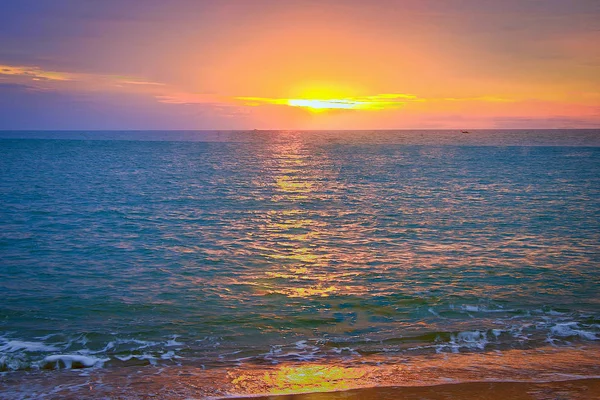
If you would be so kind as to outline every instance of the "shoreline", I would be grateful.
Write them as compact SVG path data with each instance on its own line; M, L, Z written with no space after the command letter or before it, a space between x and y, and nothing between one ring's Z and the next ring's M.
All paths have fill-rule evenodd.
M94 368L46 371L27 371L4 373L1 380L0 397L8 399L33 398L96 398L141 399L153 398L168 399L249 399L306 400L346 398L377 399L389 395L391 400L405 393L417 396L430 393L432 387L449 389L448 399L465 397L452 397L454 393L477 393L481 390L489 392L489 399L513 398L494 395L493 391L500 390L510 394L513 386L525 385L530 390L538 390L541 385L551 392L571 391L575 393L600 390L600 345L593 344L574 348L545 347L536 349L478 353L443 353L419 357L399 357L395 363L386 362L382 357L364 357L351 360L333 360L326 362L294 362L271 365L242 364L236 367L206 369L196 366L157 366L110 368ZM345 393L344 397L335 393Z
M483 381L451 383L425 386L400 386L372 387L333 392L319 392L279 395L264 395L237 397L226 397L221 399L240 400L333 400L341 399L348 400L358 399L363 400L412 400L423 399L432 400L465 399L514 400L561 399L578 400L600 398L600 377L590 378L572 379L560 381L531 382L511 381Z

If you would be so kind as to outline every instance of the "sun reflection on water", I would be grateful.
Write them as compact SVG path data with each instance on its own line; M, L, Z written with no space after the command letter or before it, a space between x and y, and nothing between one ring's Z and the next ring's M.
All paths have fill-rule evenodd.
M234 393L273 395L304 393L321 393L318 398L331 398L325 393L368 387L396 386L400 387L444 384L449 382L448 377L457 382L492 380L517 381L531 381L532 378L554 380L557 372L566 367L574 371L588 371L595 368L598 352L597 348L565 349L549 347L549 348L526 350L512 350L501 353L441 354L413 358L403 363L389 363L376 356L371 356L369 362L358 363L311 363L263 367L256 366L228 372L228 378L232 384ZM455 398L464 398L459 394Z
M276 261L270 270L265 272L267 283L266 294L280 294L291 298L326 297L344 290L336 281L336 276L329 273L327 268L330 256L326 251L320 251L314 243L327 235L327 224L313 216L303 203L314 201L319 190L321 165L314 165L315 161L305 143L298 138L292 136L271 145L272 156L268 158L268 167L274 179L272 202L281 206L267 213L264 223L260 228L265 235L265 242L268 243L263 254L266 258ZM321 157L319 163L327 162Z
M272 394L300 393L313 392L328 392L349 389L357 386L357 382L368 374L372 367L350 367L322 364L310 364L302 365L282 366L273 370L265 371L263 375L258 377L243 374L232 380L233 384L239 387L259 386L266 388L267 393Z

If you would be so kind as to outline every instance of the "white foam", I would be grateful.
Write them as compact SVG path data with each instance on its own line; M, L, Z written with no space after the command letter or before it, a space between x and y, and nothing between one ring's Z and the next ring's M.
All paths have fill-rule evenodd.
M342 348L335 348L334 347L333 352L337 354L342 354L347 353L351 355L360 355L354 348L348 347L344 347Z
M133 355L123 356L114 355L116 356L114 357L120 360L126 362L124 361L128 361L136 356Z
M157 357L155 357L149 354L141 354L143 355L138 355L118 356L114 356L118 359L122 361L128 361L135 358L135 359L142 360L148 360L152 365L156 365L157 364L156 359L157 361Z
M79 364L85 367L102 366L104 362L109 361L109 358L98 358L80 355L52 355L44 358L44 363L47 364L52 363L56 363L56 367L59 368L61 367L61 362L67 369L71 369L75 363Z
M466 331L458 333L456 338L458 342L466 343L470 347L474 346L483 350L488 341L487 341L485 333L478 331Z
M311 361L323 357L323 355L318 355L319 351L319 347L307 344L307 340L302 340L294 343L295 349L300 351L291 351L285 352L282 345L273 345L268 353L261 354L265 360L269 360L275 362L280 359L295 359L301 361Z
M115 342L111 341L112 342L107 343L105 347L103 349L96 351L87 351L87 353L92 354L105 353L106 351L115 347Z
M24 368L28 365L21 357L13 357L7 356L3 355L5 356L0 356L0 371L7 369L10 370L16 370Z
M470 305L463 305L462 304L461 309L468 312L474 312L495 313L502 313L516 311L513 309L504 309L500 306L497 306L500 308L496 309L491 309L484 306Z
M181 358L183 358L177 355L176 355L174 351L169 351L165 353L164 352L161 356L161 359L168 360Z
M551 310L546 313L553 316L560 316L565 315L565 313L552 310Z
M152 341L147 341L135 339L117 339L116 342L118 344L122 344L133 343L141 345L138 349L146 348L152 346L156 345L159 343Z
M450 341L447 343L440 344L436 346L436 352L441 352L445 349L450 349L454 353L458 353L461 348L465 348L471 350L475 349L484 350L486 345L489 343L486 336L485 332L477 331L464 331L450 337Z
M562 337L567 337L578 336L584 339L591 340L599 340L595 333L587 331L580 329L574 329L580 326L575 322L569 322L567 323L560 323L550 328L551 335Z
M178 335L174 335L172 339L166 342L166 346L179 346L184 344L184 343L176 341L177 337L179 337Z
M308 345L306 340L302 340L294 343L296 348L299 349L315 348L312 346Z
M36 337L36 339L45 340L46 340L52 337L62 335L58 333L53 333L44 336Z
M0 346L0 351L5 352L10 352L23 351L32 352L55 351L59 350L56 346L47 345L41 342L31 342L27 341L11 340Z

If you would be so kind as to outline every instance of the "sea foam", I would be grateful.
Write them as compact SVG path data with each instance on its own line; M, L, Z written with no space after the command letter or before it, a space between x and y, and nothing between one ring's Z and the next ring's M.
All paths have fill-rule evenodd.
M109 361L109 358L99 358L81 355L52 355L44 358L42 364L43 368L48 369L55 369L65 368L69 369L74 368L81 368L97 366L102 366L104 362Z

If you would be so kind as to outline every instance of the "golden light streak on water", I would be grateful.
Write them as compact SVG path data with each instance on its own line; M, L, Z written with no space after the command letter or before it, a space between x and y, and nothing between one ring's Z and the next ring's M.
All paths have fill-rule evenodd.
M395 386L415 386L462 382L493 381L513 381L532 382L550 380L556 373L570 371L561 376L565 379L581 378L585 376L597 376L600 372L600 368L594 359L598 354L598 346L575 349L544 348L535 350L513 350L502 353L466 354L439 354L408 359L402 363L386 364L384 359L377 357L369 357L364 359L362 364L330 363L309 363L253 368L229 372L230 381L234 388L233 393L252 395L258 394L271 395L297 393L328 392L368 387Z
M267 371L260 377L265 385L269 388L268 394L280 394L314 392L335 391L348 389L353 387L352 383L364 377L366 373L374 368L370 367L350 368L333 365L317 364L312 365L286 366L280 368L272 371ZM254 379L249 375L241 375L231 381L235 385L243 385L245 380Z
M312 244L315 239L327 234L325 224L317 221L305 210L301 210L299 203L314 195L320 178L310 162L310 153L303 142L291 135L288 139L277 143L271 147L272 153L267 162L273 163L268 167L274 176L276 189L272 201L292 206L292 209L268 212L265 224L262 229L267 236L267 242L278 245L271 248L267 247L264 254L267 258L280 261L276 270L266 271L265 275L268 280L266 294L278 294L293 298L327 297L344 289L335 283L337 277L325 272L328 260L327 254L315 252L315 248Z

